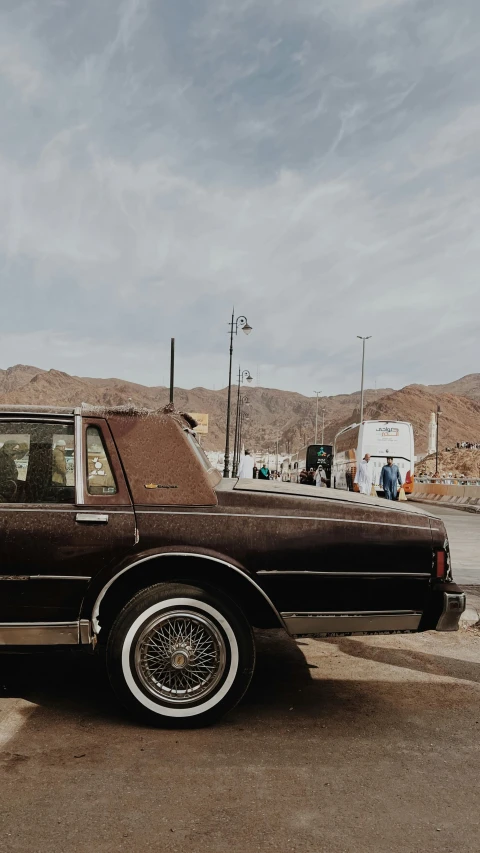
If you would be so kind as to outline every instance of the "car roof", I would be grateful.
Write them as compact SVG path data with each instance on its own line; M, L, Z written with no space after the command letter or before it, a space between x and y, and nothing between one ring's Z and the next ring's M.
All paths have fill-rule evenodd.
M54 406L29 405L9 404L0 404L0 415L8 415L12 414L19 415L23 414L30 415L36 414L47 415L67 415L74 416L76 409L72 407Z
M170 414L178 419L179 417L186 421L189 426L197 425L190 416L175 410L169 406L154 409L138 408L131 405L109 406L96 405L83 402L77 406L55 406L16 404L0 404L0 415L50 415L73 416L77 414L88 417L101 417L106 418L125 415L132 416L161 415Z

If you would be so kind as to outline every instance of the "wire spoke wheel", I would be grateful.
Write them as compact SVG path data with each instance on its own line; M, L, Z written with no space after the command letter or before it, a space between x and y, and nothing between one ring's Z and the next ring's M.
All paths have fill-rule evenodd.
M135 646L134 657L135 670L139 679L147 691L164 702L174 705L182 705L203 699L215 690L225 671L227 656L224 638L215 623L207 615L187 610L170 610L149 621L140 634Z

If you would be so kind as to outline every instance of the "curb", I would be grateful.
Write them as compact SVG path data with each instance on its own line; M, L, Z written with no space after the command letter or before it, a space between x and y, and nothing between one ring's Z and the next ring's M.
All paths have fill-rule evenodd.
M465 504L442 502L438 500L431 500L413 497L409 497L407 501L411 502L429 505L429 506L444 507L455 509L465 512L476 514L480 514L480 507Z

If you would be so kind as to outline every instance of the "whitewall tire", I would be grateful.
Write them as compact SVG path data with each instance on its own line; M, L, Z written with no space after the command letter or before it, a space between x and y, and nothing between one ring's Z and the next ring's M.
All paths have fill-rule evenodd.
M110 633L107 648L107 668L113 688L124 705L149 723L179 727L204 725L213 722L237 704L250 684L255 662L255 649L251 627L243 613L233 601L198 587L180 583L160 583L138 593L125 607L117 618Z

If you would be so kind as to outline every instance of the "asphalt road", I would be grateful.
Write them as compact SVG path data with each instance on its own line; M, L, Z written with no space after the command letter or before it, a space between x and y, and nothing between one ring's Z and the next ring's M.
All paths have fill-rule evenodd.
M444 521L449 538L451 550L454 579L458 584L480 584L480 515L459 510L443 507L427 506L428 511L436 515Z
M258 667L250 689L240 706L214 728L183 732L148 729L129 720L115 702L97 659L72 653L26 656L0 656L0 848L3 853L108 853L146 851L196 853L249 853L253 851L289 853L477 853L480 846L478 825L480 754L480 632L471 629L452 634L423 634L293 641L281 632L258 633ZM451 541L455 579L462 583L479 584L480 518L441 507Z

